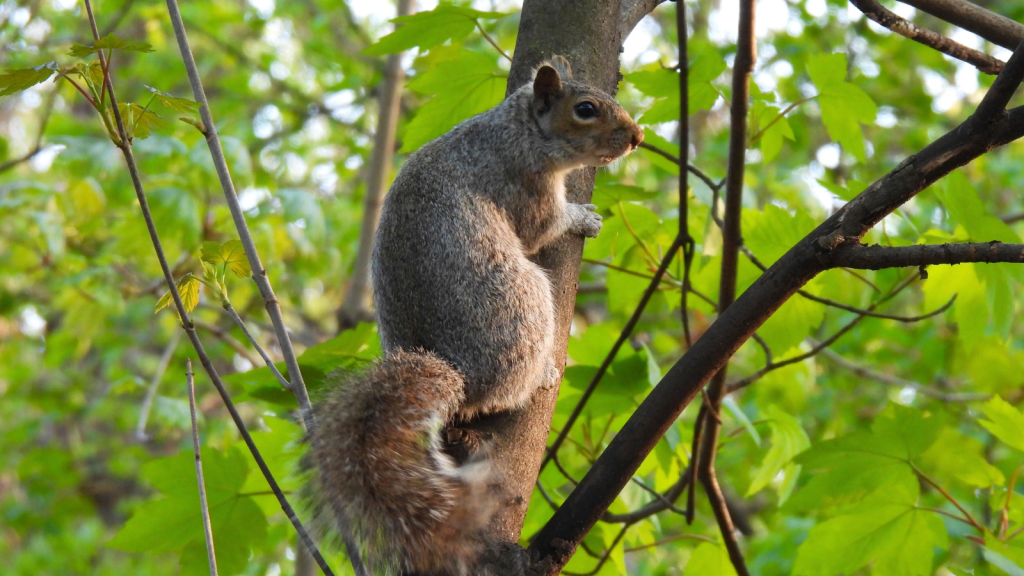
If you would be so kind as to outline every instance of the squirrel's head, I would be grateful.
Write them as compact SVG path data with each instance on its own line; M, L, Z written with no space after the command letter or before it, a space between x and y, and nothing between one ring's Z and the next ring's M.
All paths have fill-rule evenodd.
M575 156L572 160L583 165L597 167L604 166L636 149L643 140L643 132L613 97L594 87L573 80L569 62L563 56L555 56L541 64L534 73L532 112L542 130L567 144Z

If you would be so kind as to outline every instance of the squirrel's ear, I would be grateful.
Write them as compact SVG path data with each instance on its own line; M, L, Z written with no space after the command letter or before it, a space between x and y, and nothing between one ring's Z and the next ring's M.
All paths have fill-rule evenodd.
M568 60L562 56L556 55L551 58L550 65L555 68L563 80L571 80L573 77L571 66Z
M535 98L547 101L554 96L562 91L562 84L561 79L557 70L549 64L545 63L536 72L533 85L533 89Z

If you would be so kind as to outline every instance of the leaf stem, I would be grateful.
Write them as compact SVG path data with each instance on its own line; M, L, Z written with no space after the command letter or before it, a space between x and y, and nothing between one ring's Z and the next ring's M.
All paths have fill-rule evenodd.
M791 104L781 112L767 124L748 139L747 145L749 146L762 137L764 133L787 114L795 108L800 105L818 97L819 93L812 96L803 98Z
M486 31L481 24L479 20L475 20L476 27L477 27L485 39L506 59L511 63L512 59L497 43Z
M985 528L973 518L973 516L948 492L911 462L910 465L915 473L923 481L935 489L941 494L963 514L969 524L979 531L985 533Z

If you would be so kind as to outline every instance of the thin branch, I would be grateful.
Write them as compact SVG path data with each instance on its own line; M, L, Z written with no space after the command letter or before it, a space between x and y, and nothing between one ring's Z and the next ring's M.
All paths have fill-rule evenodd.
M290 377L291 391L295 396L303 416L308 434L315 430L315 420L306 388L283 318L280 306L261 261L250 233L232 181L217 130L189 43L176 0L166 0L168 12L195 100L200 106L200 115L206 130L205 136L224 196L252 271L252 277L258 288L273 325ZM355 560L358 550L346 535L346 546L351 557Z
M747 141L747 118L749 110L750 80L756 58L754 23L756 10L755 0L740 0L737 47L732 76L732 100L730 104L730 127L725 195L725 205L719 299L719 316L733 304L736 293L739 252L742 245L741 215ZM750 576L736 535L736 531L715 471L715 462L721 426L720 414L724 396L728 393L726 385L727 365L722 365L706 390L706 413L701 423L703 428L698 460L695 466L697 479L701 482L718 524L720 532L731 562L739 576Z
M632 524L624 524L616 537L612 543L600 557L596 566L591 571L584 573L577 573L563 570L562 573L568 576L592 576L598 573L606 562L615 548L620 542Z
M711 190L717 190L724 186L725 181L715 182L701 170L691 164L687 164L688 171L696 176L706 184ZM655 153L679 165L680 159L664 150L646 142L642 142L639 147Z
M257 352L271 372L286 390L291 390L291 386L277 368L275 364L248 329L232 305L228 302L224 302L223 307L239 329L240 329ZM256 362L251 362L254 366Z
M227 345L236 353L241 356L248 362L254 366L259 364L258 359L251 355L250 351L239 341L233 337L225 330L214 324L193 318L193 324L198 328L205 330Z
M919 273L913 275L882 299L874 303L862 314L860 313L831 336L825 340L817 343L807 352L776 362L767 363L764 367L751 375L729 384L728 389L731 392L744 388L755 382L770 372L808 359L816 355L834 343L858 324L876 307L887 301L901 291L920 275ZM923 317L928 317L940 314L951 307L956 297L949 300L945 305Z
M1007 114L1006 107L1024 78L1024 39L1022 39L1004 66L1003 70L995 79L976 109L972 117L976 118L981 122L993 122L1005 118Z
M876 371L870 368L852 361L827 348L822 348L820 351L822 356L828 359L840 367L848 370L857 375L883 383L902 388L909 388L923 395L945 402L971 402L989 399L992 394L980 393L950 393L937 390L914 381L908 380L895 376ZM820 343L812 339L807 340L814 346L819 346Z
M598 260L587 258L582 258L581 261L585 263L599 266L637 277L653 280L654 276L620 266ZM672 287L681 286L679 282L667 276L661 279L660 281L671 285Z
M689 466L681 474L679 479L661 497L654 500L634 511L621 514L604 513L600 520L606 523L625 523L632 524L661 512L669 508L669 504L673 504L690 484Z
M677 237L664 256L659 267L630 318L622 329L618 338L592 378L554 442L547 449L545 457L541 464L540 471L547 465L565 440L589 399L593 393L623 344L629 338L645 309L648 302L660 283L662 277L673 259L680 244L680 239Z
M175 331L169 343L165 346L149 384L147 391L140 409L140 413L139 420L136 427L135 434L138 441L143 442L148 439L145 429L147 425L148 419L156 394L157 389L164 375L175 350L180 340L181 332Z
M711 543L717 543L717 541L712 538L696 534L678 534L661 539L649 544L628 548L624 548L624 553L631 553L654 547L684 539L689 539L698 540Z
M817 296L802 289L796 293L804 298L824 305L830 307L844 310L864 316L868 316L883 319L893 320L904 323L914 323L932 317L948 308L948 305L938 310L921 315L911 317L874 312L872 309L864 309L845 304L829 299ZM768 269L753 253L748 247L742 245L741 249L750 261L763 272ZM879 289L872 284L877 291Z
M678 186L679 222L678 236L682 239L683 259L683 282L681 290L681 302L680 311L684 340L687 350L692 345L688 313L688 297L692 264L695 251L695 242L689 232L689 187L688 180L689 170L679 170ZM688 41L685 2L676 2L676 17L679 85L680 95L679 130L680 140L679 144L680 154L677 164L689 166L689 124Z
M911 267L946 264L977 263L1020 263L1024 262L1024 244L1012 244L993 241L984 243L969 243L907 246L899 247L845 243L835 250L831 258L834 267L840 266L849 268L877 270L886 268Z
M876 0L850 0L852 4L865 14L868 18L882 26L900 35L974 66L983 73L993 75L998 74L1005 63L983 52L970 48L934 32L920 27L895 14L884 7Z
M187 386L189 402L192 434L195 462L195 466L203 524L204 530L210 575L214 576L218 575L213 538L202 465L197 421L194 382L191 359L187 359Z
M1019 212L1017 213L1001 216L1000 215L1000 220L1007 224L1013 224L1024 220L1024 212Z
M213 364L203 347L185 308L168 264L147 200L124 122L117 105L116 94L110 85L111 107L120 141L117 145L123 154L148 232L177 313L201 363L213 382L242 438L279 502L283 511L315 558L326 576L334 575L282 492L244 424ZM95 41L100 40L90 0L84 1ZM106 69L104 56L101 50L98 55L102 67ZM109 83L109 75L104 81Z
M904 3L915 7L931 15L972 32L993 43L1009 50L1013 50L1024 38L1024 25L1004 16L995 13L977 4L962 0L900 0Z

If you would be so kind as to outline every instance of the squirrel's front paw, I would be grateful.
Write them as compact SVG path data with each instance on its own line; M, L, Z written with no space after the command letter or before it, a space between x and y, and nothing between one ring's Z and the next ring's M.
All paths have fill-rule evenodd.
M572 230L584 236L592 238L597 236L601 230L602 226L602 216L596 212L598 206L591 204L569 204L568 207L571 211L572 223Z

